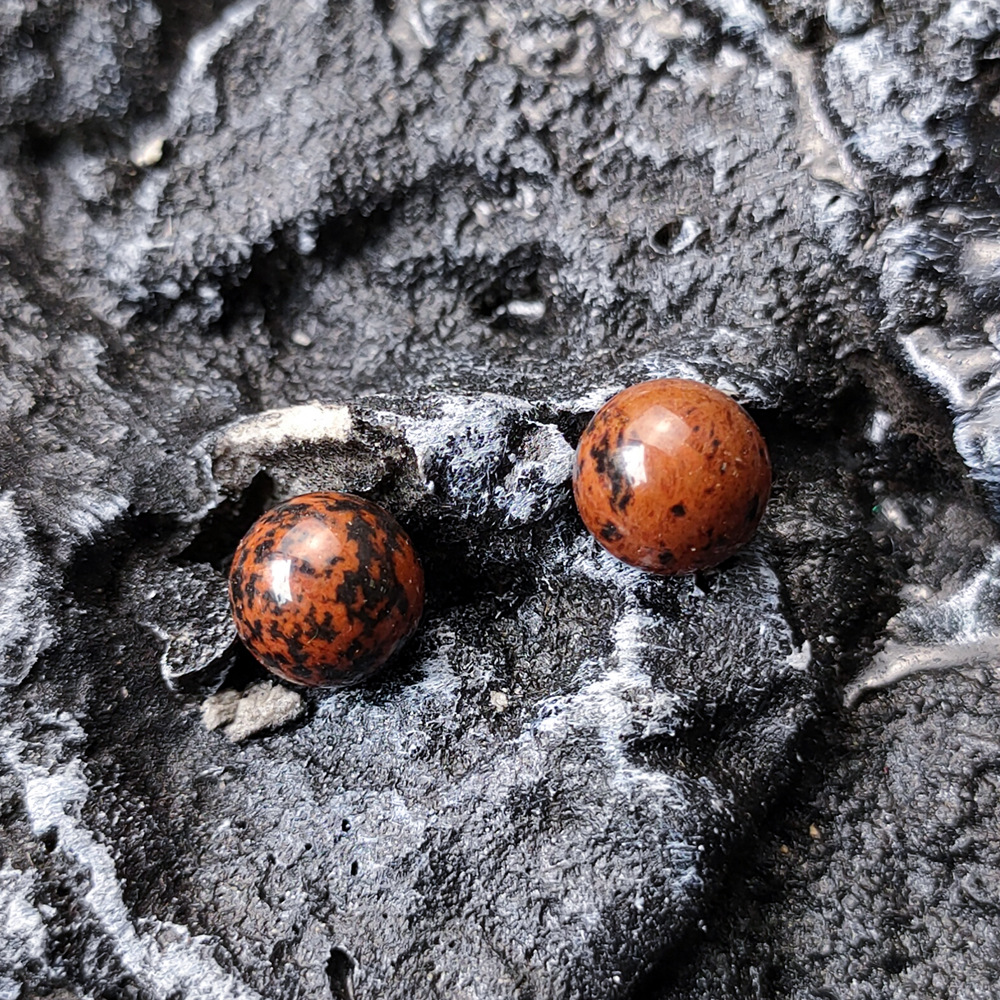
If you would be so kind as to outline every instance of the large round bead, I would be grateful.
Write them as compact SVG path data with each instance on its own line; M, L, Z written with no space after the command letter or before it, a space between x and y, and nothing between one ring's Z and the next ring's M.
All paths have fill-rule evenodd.
M302 495L277 505L257 520L238 546L231 567L229 587L234 619L241 640L268 670L295 684L314 686L338 686L364 680L390 659L416 630L424 605L424 581L422 569L409 537L386 510L362 498L332 491Z
M711 567L726 559L752 538L770 494L771 468L767 447L755 422L732 398L707 385L686 379L659 379L631 386L614 396L597 412L580 439L573 479L575 501L585 525L605 548L624 562L658 574L683 574Z

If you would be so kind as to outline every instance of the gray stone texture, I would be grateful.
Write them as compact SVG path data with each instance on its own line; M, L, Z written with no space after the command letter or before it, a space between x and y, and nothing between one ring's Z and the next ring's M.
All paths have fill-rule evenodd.
M628 1000L993 997L997 975L1000 563L996 534L1000 477L999 7L993 2L668 3L200 0L7 0L0 20L0 998L408 998ZM736 395L760 422L775 459L775 491L757 539L729 564L693 577L659 580L615 563L579 525L568 484L574 444L591 413L621 386L659 375L697 377ZM357 491L391 508L421 551L429 587L423 628L388 672L359 689L297 693L270 685L233 635L224 580L235 542L269 503L313 488Z

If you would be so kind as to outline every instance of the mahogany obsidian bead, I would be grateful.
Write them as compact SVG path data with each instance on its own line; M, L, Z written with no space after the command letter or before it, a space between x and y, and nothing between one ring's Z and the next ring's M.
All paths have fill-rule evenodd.
M732 398L707 385L687 379L657 379L629 387L612 398L596 413L580 439L573 478L574 498L585 525L601 544L617 558L648 571L666 575L690 573L721 563L752 538L770 494L771 466L766 445L753 419Z
M425 577L409 537L386 510L362 498L332 491L301 495L276 506L258 519L237 547L230 572L229 591L236 627L241 640L268 670L293 683L310 686L337 686L359 682L380 668L415 631L423 610Z

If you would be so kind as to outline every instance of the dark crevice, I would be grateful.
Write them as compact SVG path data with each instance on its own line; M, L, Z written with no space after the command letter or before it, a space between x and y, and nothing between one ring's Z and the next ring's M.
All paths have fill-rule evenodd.
M338 947L333 947L325 968L334 1000L355 1000L355 994L353 985L354 973L357 964L354 958L345 950Z
M266 473L260 472L252 480L250 484L235 497L225 499L207 514L201 522L197 533L189 543L172 561L179 565L207 563L221 571L228 571L228 564L238 543L258 517L270 506L274 499L274 483Z

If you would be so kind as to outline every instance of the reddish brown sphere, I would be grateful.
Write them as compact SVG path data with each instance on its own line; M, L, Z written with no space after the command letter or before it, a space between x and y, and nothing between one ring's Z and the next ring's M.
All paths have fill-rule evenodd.
M242 641L268 670L293 683L310 686L338 686L363 680L381 667L416 630L424 605L424 581L422 568L408 536L387 511L360 497L334 492L317 492L296 497L273 508L255 522L236 550L230 574L229 591L236 627Z
M771 468L766 445L754 421L734 400L710 386L686 379L659 379L631 386L610 399L595 415L580 440L573 479L574 497L585 526L610 553L627 563L658 574L684 574L711 567L725 560L753 536L770 494Z

